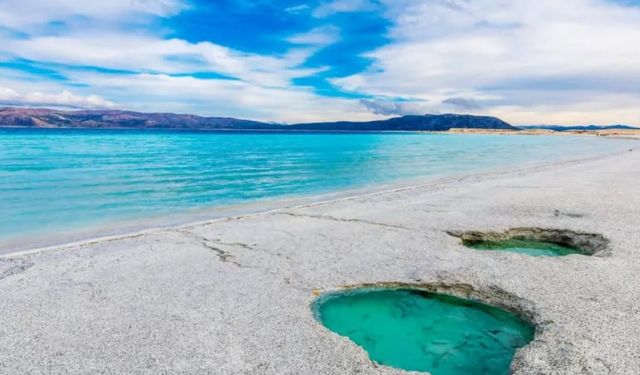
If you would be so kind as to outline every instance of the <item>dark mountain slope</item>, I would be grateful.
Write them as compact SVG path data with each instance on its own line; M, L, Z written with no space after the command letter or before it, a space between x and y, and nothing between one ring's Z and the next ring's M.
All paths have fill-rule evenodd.
M454 128L499 129L516 129L507 123L495 117L447 114L439 115L407 116L368 122L331 122L285 125L230 118L164 113L145 113L115 110L94 110L68 111L45 109L13 108L0 108L0 127L64 128L119 128L142 129L187 129L210 130L262 130L285 131L444 131Z
M321 123L299 124L290 126L295 129L312 130L330 130L359 131L446 131L452 128L496 129L507 129L516 130L513 126L495 117L466 115L446 114L441 115L426 115L420 116L416 115L393 118L386 120L363 122L337 122Z

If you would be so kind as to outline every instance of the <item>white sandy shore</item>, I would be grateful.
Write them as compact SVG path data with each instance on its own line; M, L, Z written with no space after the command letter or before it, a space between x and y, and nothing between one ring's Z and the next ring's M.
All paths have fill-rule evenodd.
M313 319L309 306L319 291L365 283L392 282L431 287L481 299L519 312L538 326L535 342L517 353L512 369L517 373L579 374L640 374L640 193L640 150L595 159L467 177L432 184L169 229L157 230L0 257L0 373L89 373L290 374L401 373L392 369L376 367L357 346L325 329ZM497 230L526 226L568 229L600 233L612 240L608 253L591 257L575 255L559 258L534 258L512 253L478 252L464 248L444 231L455 229Z

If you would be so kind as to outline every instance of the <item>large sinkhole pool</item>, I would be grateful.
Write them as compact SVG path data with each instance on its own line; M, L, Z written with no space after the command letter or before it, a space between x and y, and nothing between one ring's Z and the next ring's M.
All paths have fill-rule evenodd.
M535 328L514 314L489 305L452 296L411 289L360 289L352 291L333 293L322 296L314 303L313 308L317 319L333 332L349 338L368 352L370 358L377 363L405 370L430 372L435 375L468 374L508 374L515 351L533 340Z

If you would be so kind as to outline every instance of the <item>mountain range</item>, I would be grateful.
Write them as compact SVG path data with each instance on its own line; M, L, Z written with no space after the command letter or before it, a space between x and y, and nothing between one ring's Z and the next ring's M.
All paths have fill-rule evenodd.
M6 107L0 109L0 127L53 128L102 128L153 129L223 130L304 131L446 131L453 128L517 130L518 129L495 117L451 114L431 115L412 115L382 120L363 122L347 122L349 121L293 124L289 125L222 117L207 117L185 114L159 113L146 113L117 110L89 110L67 111L50 109Z

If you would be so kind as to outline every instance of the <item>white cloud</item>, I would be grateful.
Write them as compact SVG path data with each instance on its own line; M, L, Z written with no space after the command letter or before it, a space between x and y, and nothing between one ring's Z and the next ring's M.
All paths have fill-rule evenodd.
M171 74L211 71L257 84L269 86L287 86L291 79L311 74L317 70L296 68L316 49L312 48L302 48L293 50L283 56L275 57L240 52L209 42L191 43L178 39L163 39L151 36L133 36L120 33L98 35L74 35L8 40L2 48L6 53L25 59L83 66L89 65L103 68L164 73Z
M367 110L377 115L392 116L398 116L411 115L424 114L428 112L426 103L407 102L388 100L376 99L372 100L368 99L363 99L359 101Z
M296 14L308 11L311 7L307 4L298 4L300 5L290 6L292 7L285 8L285 11L289 13Z
M183 0L132 0L130 2L134 10L145 12L164 17L175 14L183 10L188 7L187 2Z
M121 22L145 15L149 15L165 17L180 12L188 7L186 0L118 0L96 1L58 0L0 0L0 25L22 31L28 31L32 28L53 21L62 21L77 17L85 17L104 21Z
M427 1L405 0L386 0L388 16L395 24L390 31L392 43L366 55L375 62L367 71L332 81L344 89L386 97L401 97L443 103L447 98L459 97L490 105L487 110L514 122L530 122L532 113L539 116L538 122L548 119L563 123L590 122L595 114L587 110L582 118L576 115L586 102L592 104L594 98L609 103L619 94L614 88L626 85L632 80L640 87L640 49L635 47L640 39L640 8L624 7L609 2L592 0L517 0L439 0ZM634 124L640 121L640 107L618 108L621 113L635 113ZM640 101L640 88L626 94ZM550 101L558 91L563 91L560 103ZM578 91L570 86L580 82L586 87ZM555 113L571 114L564 119Z
M22 94L11 88L4 87L0 87L0 104L4 105L21 106L48 106L74 108L114 108L116 104L97 95L80 96L74 94L70 91L64 90L58 93L54 93L30 92Z
M143 111L177 112L219 116L228 116L278 122L307 122L350 118L364 120L375 118L372 114L364 111L357 101L344 99L319 97L307 89L291 88L265 87L235 80L207 80L190 77L178 77L161 74L144 74L116 76L92 73L78 73L72 77L87 83L93 88L97 88L106 95L119 97L119 107Z
M442 102L443 105L449 105L464 111L476 110L482 107L476 100L472 98L456 97L452 97L444 100Z
M332 44L336 42L340 39L340 29L334 26L330 25L315 28L305 33L294 35L286 39L291 43L306 45L313 45L324 46Z
M303 34L292 36L290 42L299 45L282 55L270 56L242 52L210 42L193 43L179 39L163 39L161 35L128 32L126 27L114 24L99 30L70 28L54 35L34 35L28 38L5 36L0 45L0 59L10 60L14 58L58 64L54 69L66 79L58 80L47 80L35 73L31 74L27 71L0 76L0 86L9 87L0 99L4 104L23 105L46 105L76 107L112 107L116 98L119 108L147 111L171 111L224 116L248 117L263 120L293 122L348 118L369 119L377 117L364 110L357 101L335 98L324 98L314 94L311 89L295 87L291 80L318 72L324 68L307 69L298 67L319 49L338 40L340 30L333 26L320 27ZM58 0L39 6L31 4L32 0L26 0L25 9L31 8L44 11L38 17L19 21L36 23L54 19L56 14L65 15L81 14L103 20L125 14L128 6L133 7L139 12L167 14L183 2L173 1L153 1L117 0L111 5L100 4L88 5L71 11L68 6L72 1ZM212 72L228 76L234 79L199 79L188 75L197 72ZM44 94L66 89L73 86L79 95L66 91L56 94ZM99 69L78 69L73 66L88 66ZM109 100L94 96L92 92L98 92ZM56 2L60 9L47 11ZM15 89L28 94L18 94Z
M303 3L287 10L292 13L311 14L320 20L333 14L366 11L382 11L392 24L387 36L392 42L365 55L374 62L366 71L331 81L344 90L360 92L376 99L366 100L321 97L308 88L295 87L292 80L313 74L327 68L308 69L299 67L316 52L342 38L336 26L322 26L286 39L295 46L281 55L263 55L244 52L213 43L164 38L164 30L133 28L159 17L168 17L190 7L186 0L117 0L97 2L66 0L0 0L0 59L20 59L59 64L52 68L68 79L51 79L24 71L2 69L0 98L27 103L87 107L112 106L114 101L130 109L193 112L280 121L312 121L342 119L368 119L397 114L439 112L466 112L496 115L515 123L569 123L640 122L640 49L634 47L640 39L640 7L626 7L602 0L330 0L313 9ZM215 72L235 79L217 80L182 76L197 72ZM72 65L129 71L116 74L77 70ZM66 26L47 33L47 25L58 22Z
M315 9L314 8L313 14L315 17L322 18L338 13L346 13L360 11L370 11L377 8L376 4L370 0L330 0L323 3Z

